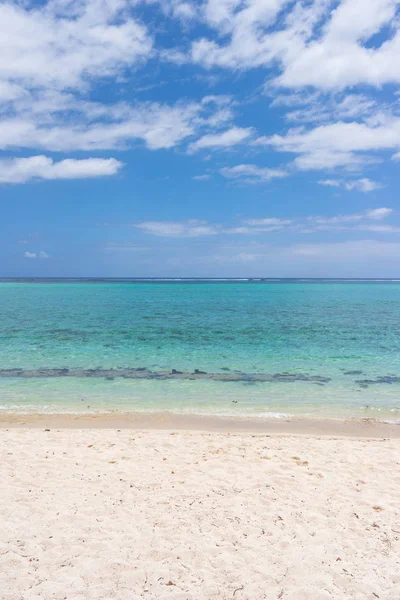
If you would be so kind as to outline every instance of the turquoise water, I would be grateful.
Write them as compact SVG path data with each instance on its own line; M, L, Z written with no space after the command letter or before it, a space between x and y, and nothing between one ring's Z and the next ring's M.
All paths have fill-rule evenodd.
M252 282L156 283L109 282L89 283L8 283L0 283L0 409L21 412L174 411L198 414L265 416L306 415L310 416L353 417L363 416L394 420L400 419L400 283L320 283L312 282L282 283Z

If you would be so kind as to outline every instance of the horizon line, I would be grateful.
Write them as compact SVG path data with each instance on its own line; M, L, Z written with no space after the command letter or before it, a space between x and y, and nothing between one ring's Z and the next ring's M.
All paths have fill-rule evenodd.
M108 276L28 276L0 276L0 283L9 282L70 282L155 282L200 282L204 281L211 282L230 282L257 283L280 282L333 281L353 282L400 282L400 276L396 277L291 277L246 276L236 277L228 277L218 276L214 277L186 276L173 276L167 277L159 276L155 277L149 276L114 277Z

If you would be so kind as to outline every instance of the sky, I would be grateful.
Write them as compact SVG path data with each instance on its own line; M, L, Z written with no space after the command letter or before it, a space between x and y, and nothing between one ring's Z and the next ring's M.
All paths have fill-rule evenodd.
M60 0L38 1L0 2L0 192L2 211L0 226L0 277L191 277L400 277L400 0Z

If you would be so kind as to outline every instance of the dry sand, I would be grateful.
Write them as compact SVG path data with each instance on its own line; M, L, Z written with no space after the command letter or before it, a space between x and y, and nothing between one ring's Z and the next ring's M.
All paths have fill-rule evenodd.
M400 440L267 434L185 431L93 429L54 429L17 428L0 430L1 463L0 532L0 600L103 600L144 598L149 600L268 599L298 600L305 599L398 600L400 596Z

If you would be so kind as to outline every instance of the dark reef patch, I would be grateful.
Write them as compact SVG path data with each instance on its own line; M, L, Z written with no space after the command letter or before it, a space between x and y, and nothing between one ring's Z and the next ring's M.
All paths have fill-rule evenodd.
M193 373L180 371L176 369L168 371L153 371L145 367L112 369L101 368L79 369L57 368L23 369L19 368L7 369L0 369L0 377L39 378L71 377L80 378L103 378L111 381L116 378L157 380L178 379L194 380L198 379L231 382L313 382L319 384L328 383L332 379L322 376L314 376L298 373L280 373L272 374L235 372L211 373L195 369ZM373 381L373 383L392 383L392 381L385 381L389 378L382 378L383 381ZM400 378L393 378L400 381ZM364 382L357 382L361 385Z
M389 385L393 384L400 383L400 377L398 376L386 375L388 376L382 376L378 377L375 379L370 379L356 380L356 383L360 385L362 387L368 387L369 385L382 384L389 384Z
M345 370L344 375L362 375L363 373L362 371L358 370L355 370L351 371L346 371Z

